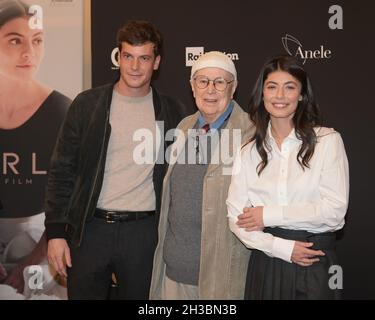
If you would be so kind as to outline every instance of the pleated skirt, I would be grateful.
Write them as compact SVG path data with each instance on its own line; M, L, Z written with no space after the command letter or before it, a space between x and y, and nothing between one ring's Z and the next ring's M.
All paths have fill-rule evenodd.
M261 251L253 249L248 268L245 293L245 299L250 300L335 300L341 298L341 290L337 288L337 281L332 280L333 273L329 272L336 269L330 270L331 266L338 266L338 261L335 248L336 240L336 233L328 233L314 234L306 231L294 230L288 230L280 228L267 228L263 231L285 239L314 243L312 249L321 250L325 253L325 257L319 257L320 261L316 262L312 265L307 267L300 266L294 263L290 263L278 258L271 258Z

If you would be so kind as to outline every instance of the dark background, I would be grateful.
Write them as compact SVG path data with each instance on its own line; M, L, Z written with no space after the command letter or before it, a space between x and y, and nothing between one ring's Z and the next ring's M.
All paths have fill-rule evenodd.
M239 84L236 99L245 110L259 70L267 57L286 52L281 38L288 34L298 39L304 50L318 50L321 46L332 51L331 59L307 59L305 67L312 79L325 120L325 124L340 132L345 143L350 165L350 203L345 227L337 244L344 277L344 298L349 299L375 299L375 258L374 253L375 213L373 208L374 190L374 129L373 120L375 115L374 102L375 86L374 59L375 1L322 1L291 0L277 1L224 0L186 1L142 1L92 0L93 87L115 80L118 74L111 62L111 51L116 45L115 38L117 29L129 19L142 19L152 21L161 31L166 42L161 68L154 83L160 90L181 100L194 111L194 106L189 85L190 67L185 67L185 47L204 47L205 51L216 50L239 54L239 61L234 61L239 75ZM328 12L331 5L340 5L343 10L344 23L343 30L331 30L327 24L331 16ZM298 46L288 41L290 49L295 51Z

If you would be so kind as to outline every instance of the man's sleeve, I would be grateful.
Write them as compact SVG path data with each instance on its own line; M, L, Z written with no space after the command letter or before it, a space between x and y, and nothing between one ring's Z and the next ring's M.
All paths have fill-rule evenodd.
M66 227L68 223L68 207L75 183L77 174L78 158L81 140L81 135L80 120L82 116L80 113L82 101L80 94L73 102L69 109L59 133L59 135L51 159L45 200L46 216L45 224L46 228L47 239L60 238L66 238Z

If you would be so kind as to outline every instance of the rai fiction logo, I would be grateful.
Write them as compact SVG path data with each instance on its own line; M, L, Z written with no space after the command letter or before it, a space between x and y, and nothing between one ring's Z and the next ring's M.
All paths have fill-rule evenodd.
M185 50L186 58L186 67L192 67L194 63L199 57L205 53L205 51L204 47L186 47L186 52ZM239 55L238 53L230 53L222 52L226 55L232 60L234 61L238 61L240 60Z

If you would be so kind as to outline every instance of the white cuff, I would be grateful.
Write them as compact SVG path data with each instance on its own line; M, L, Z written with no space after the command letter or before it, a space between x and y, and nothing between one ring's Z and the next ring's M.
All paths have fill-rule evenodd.
M294 248L295 242L296 241L283 239L282 238L274 237L272 252L274 256L283 260L291 263L291 256Z
M271 227L278 226L282 225L283 219L283 211L282 206L276 205L267 205L269 206L264 206L263 211L263 222L266 227Z

